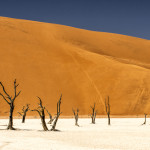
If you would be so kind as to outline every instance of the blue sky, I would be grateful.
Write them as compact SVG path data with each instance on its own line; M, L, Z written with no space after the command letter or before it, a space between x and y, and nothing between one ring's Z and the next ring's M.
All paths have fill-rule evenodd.
M150 40L150 0L0 0L0 16L10 17L15 18L31 20L60 24L91 30L123 34L143 38Z

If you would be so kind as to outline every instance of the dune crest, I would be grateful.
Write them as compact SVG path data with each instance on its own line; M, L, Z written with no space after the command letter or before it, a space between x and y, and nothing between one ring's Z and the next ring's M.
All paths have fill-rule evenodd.
M52 114L56 114L56 104L62 92L62 107L63 115L72 115L72 107L80 109L80 114L84 115L90 113L90 105L96 104L98 110L98 114L105 114L105 110L104 105L105 97L110 96L111 114L118 115L132 115L148 113L150 109L150 41L143 39L122 35L109 33L89 31L61 25L16 19L0 17L0 52L1 56L0 63L0 81L2 81L6 88L6 90L13 94L13 80L16 78L20 85L19 88L23 91L16 100L15 105L15 115L17 115L17 111L21 110L21 107L27 103L30 103L32 108L36 107L38 100L35 96L39 96L43 100L43 104ZM9 108L4 100L0 96L0 115L8 115ZM33 111L30 115L34 116Z

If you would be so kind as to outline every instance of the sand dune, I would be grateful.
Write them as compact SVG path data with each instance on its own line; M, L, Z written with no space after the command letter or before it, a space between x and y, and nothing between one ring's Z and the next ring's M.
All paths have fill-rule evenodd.
M104 105L105 97L110 96L111 114L122 115L143 114L144 112L149 113L150 107L150 69L150 41L138 38L123 35L108 33L88 31L86 30L60 25L23 20L0 17L0 53L1 57L0 62L0 80L6 85L7 91L13 94L13 80L16 78L20 85L19 87L22 91L21 95L16 100L15 107L16 105L15 116L22 105L30 103L32 108L36 107L38 101L36 96L42 97L43 103L52 114L55 114L56 108L56 103L61 93L63 94L62 105L62 109L63 115L72 115L72 107L80 109L80 114L84 115L90 113L90 106L96 101L98 112L98 114L105 114L105 110ZM0 115L7 115L9 108L6 103L0 97ZM33 112L29 115L36 115Z

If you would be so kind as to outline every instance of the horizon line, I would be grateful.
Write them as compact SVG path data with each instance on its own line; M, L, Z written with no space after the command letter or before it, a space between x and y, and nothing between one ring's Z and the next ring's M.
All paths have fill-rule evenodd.
M60 24L52 22L47 22L43 21L45 22L37 20L26 19L13 17L4 16L0 16L0 17L4 18L8 18L13 19L22 20L34 22L45 23L49 24L53 24L63 26L65 26L78 29L89 31L96 32L108 33L112 34L116 34L126 36L137 38L150 41L150 39L143 38L136 36L134 36L126 34L113 32L102 31L96 30L92 30L84 28L81 28L69 25L64 24Z

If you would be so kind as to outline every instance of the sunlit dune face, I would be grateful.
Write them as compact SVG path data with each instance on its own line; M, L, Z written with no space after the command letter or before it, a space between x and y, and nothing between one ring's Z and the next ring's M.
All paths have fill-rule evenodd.
M122 115L133 115L147 113L150 109L150 70L150 41L133 37L115 34L89 31L60 25L22 20L0 17L0 80L5 86L7 91L13 96L13 82L15 77L19 83L18 90L22 91L20 95L15 102L15 110L14 114L17 115L17 111L21 110L23 105L30 103L30 107L34 108L38 106L38 100L36 96L39 96L43 101L43 105L54 115L56 112L56 104L62 92L62 115L72 115L72 107L77 108L78 106L80 115L89 115L91 110L90 107L95 101L98 114L105 114L105 97L110 96L111 114ZM0 96L0 115L2 116L8 115L9 107L5 101ZM31 111L29 115L34 116L37 114Z

